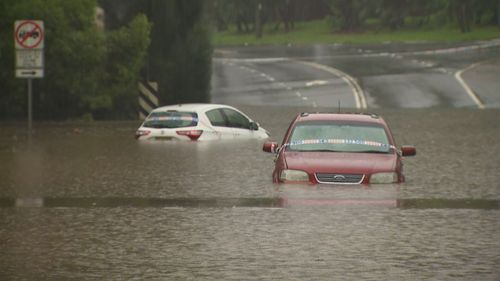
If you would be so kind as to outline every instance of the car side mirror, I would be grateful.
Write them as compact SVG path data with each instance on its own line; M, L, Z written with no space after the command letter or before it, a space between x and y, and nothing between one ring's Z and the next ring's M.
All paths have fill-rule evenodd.
M277 153L278 149L278 144L276 142L266 141L263 145L263 151L270 153Z
M255 122L251 121L249 126L250 130L254 130L255 131L259 129L259 125Z
M416 148L414 146L404 145L402 146L401 147L401 152L402 156L415 156L416 154Z

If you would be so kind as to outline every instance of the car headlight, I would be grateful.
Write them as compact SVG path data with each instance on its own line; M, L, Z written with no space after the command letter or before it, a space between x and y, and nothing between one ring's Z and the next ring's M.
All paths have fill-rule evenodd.
M382 173L376 173L371 175L370 182L372 184L383 184L394 183L398 182L398 174L394 172L386 172Z
M286 169L281 172L280 176L280 180L284 182L290 181L291 182L308 182L309 180L309 176L305 171L299 170L290 170Z

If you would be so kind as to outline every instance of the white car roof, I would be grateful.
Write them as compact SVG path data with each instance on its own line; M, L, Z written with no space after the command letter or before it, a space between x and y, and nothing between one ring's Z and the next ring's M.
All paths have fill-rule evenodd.
M160 111L174 110L179 111L193 111L191 112L200 111L207 111L212 109L224 107L225 108L230 108L234 109L233 107L226 105L221 104L199 103L191 103L187 104L184 104L170 105L159 107L154 109L153 112Z

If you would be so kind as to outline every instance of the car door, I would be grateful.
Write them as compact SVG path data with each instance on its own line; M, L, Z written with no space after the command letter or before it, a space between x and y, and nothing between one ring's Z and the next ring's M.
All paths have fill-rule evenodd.
M245 116L241 113L235 110L228 108L223 108L222 111L224 115L227 119L228 125L232 130L234 138L252 138L255 131L251 129L251 121Z
M209 119L210 123L213 128L217 133L221 139L230 139L234 138L234 134L232 128L228 126L227 118L226 117L223 113L220 108L216 108L208 111L206 113L207 118Z

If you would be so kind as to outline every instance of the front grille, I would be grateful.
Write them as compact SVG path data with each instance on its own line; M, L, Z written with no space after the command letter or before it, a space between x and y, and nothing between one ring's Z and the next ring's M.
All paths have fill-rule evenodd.
M315 175L318 182L321 183L328 183L349 184L358 184L362 182L365 175L361 174L347 174L325 173L316 173Z

